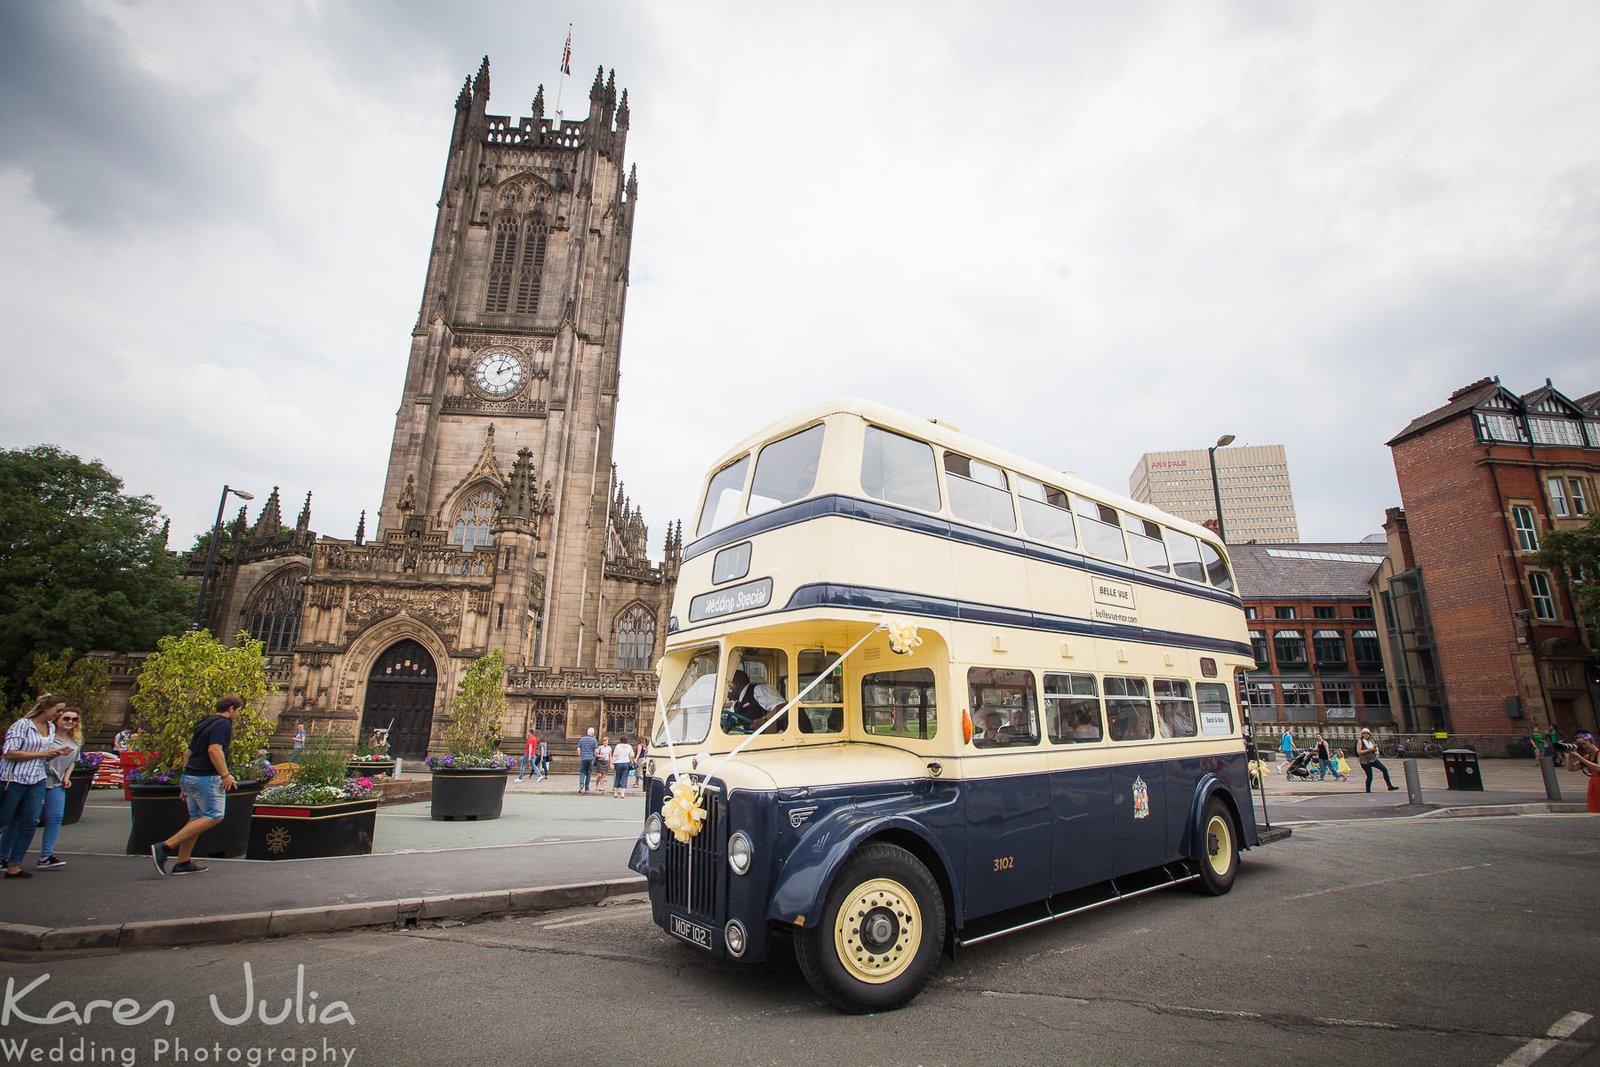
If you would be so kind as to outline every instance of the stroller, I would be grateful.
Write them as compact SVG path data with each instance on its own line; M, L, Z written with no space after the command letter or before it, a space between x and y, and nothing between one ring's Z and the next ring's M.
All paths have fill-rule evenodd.
M1284 773L1289 780L1311 780L1314 776L1311 766L1313 761L1313 751L1308 749L1295 754L1286 767Z

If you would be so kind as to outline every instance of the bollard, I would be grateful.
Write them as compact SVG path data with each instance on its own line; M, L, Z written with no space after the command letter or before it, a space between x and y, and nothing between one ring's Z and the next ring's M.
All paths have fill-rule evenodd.
M393 777L397 779L402 776L403 760L396 756Z
M1558 778L1552 760L1540 756L1538 761L1543 779L1548 801L1553 802L1562 802L1562 796Z
M1416 805L1423 805L1423 799L1417 762L1416 758L1407 758L1403 762L1409 804Z

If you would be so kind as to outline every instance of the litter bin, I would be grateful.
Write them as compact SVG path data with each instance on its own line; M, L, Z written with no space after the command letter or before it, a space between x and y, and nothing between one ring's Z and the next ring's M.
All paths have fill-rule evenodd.
M1483 791L1483 786L1476 753L1469 749L1452 749L1443 751L1443 760L1448 790Z

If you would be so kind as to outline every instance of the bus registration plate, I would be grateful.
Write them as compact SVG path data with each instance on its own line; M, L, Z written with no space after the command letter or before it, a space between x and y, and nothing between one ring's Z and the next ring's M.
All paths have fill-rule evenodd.
M670 929L671 933L697 946L708 950L712 949L711 933L709 929L676 916L670 916Z

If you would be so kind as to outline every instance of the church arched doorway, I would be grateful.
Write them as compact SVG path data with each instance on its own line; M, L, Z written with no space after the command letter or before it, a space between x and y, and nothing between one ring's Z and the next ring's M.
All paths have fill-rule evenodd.
M426 754L431 733L437 676L433 658L418 641L407 639L394 644L378 658L369 675L359 741L364 744L374 729L390 728L390 747L393 755L407 759L422 759Z

